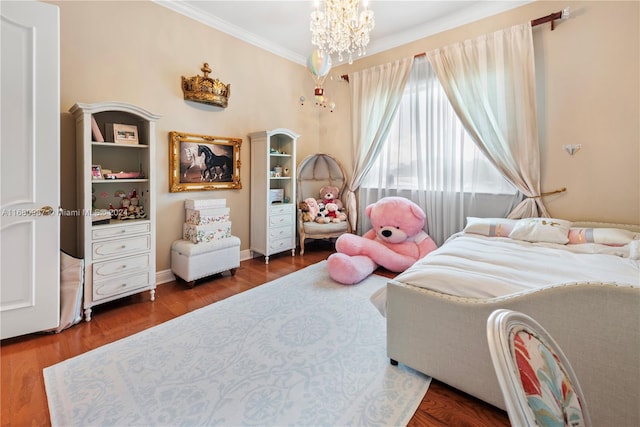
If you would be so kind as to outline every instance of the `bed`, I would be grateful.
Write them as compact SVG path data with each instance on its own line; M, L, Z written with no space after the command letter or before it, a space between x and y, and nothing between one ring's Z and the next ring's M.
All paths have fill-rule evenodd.
M520 222L555 222L548 219L508 220L470 218L464 231L453 236L442 246L390 281L386 288L372 297L372 301L387 318L387 353L392 362L402 363L500 408L505 407L489 354L486 335L486 321L491 312L499 308L516 310L530 315L543 325L557 341L571 362L583 388L594 425L640 426L640 266L640 226L598 223L556 223L554 238L534 233L515 235Z

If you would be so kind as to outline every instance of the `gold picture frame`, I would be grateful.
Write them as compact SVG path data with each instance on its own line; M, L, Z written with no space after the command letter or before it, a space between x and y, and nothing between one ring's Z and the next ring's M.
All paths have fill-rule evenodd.
M170 192L199 191L204 191L226 189L241 189L240 170L241 165L240 156L241 138L233 138L192 134L173 131L169 132Z

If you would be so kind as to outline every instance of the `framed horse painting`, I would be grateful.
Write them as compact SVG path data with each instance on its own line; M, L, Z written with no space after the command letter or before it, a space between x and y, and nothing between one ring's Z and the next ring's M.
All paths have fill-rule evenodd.
M170 192L197 191L203 191L223 189L241 189L240 172L240 147L243 139L191 134L172 131L169 135L170 163Z

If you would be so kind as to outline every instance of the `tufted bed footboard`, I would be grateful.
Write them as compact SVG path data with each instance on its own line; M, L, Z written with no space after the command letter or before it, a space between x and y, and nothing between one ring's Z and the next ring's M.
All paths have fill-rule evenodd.
M491 404L504 409L504 403L490 357L486 338L486 321L491 312L499 308L507 308L525 313L536 319L557 341L570 361L580 381L594 426L639 426L640 420L640 287L600 283L575 283L519 292L511 295L486 299L457 297L391 280L388 284L386 304L388 347L389 358L411 367Z

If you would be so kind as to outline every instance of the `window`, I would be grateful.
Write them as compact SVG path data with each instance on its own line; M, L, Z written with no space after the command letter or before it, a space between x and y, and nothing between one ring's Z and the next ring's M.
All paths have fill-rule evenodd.
M395 195L409 198L422 207L427 214L429 235L440 245L452 234L463 229L467 216L494 217L505 217L523 197L514 186L504 178L476 145L463 127L427 59L420 57L415 59L403 97L386 140L374 165L364 179L359 192L360 204L361 231L366 231L370 225L364 213L364 207L382 197Z
M407 87L384 146L376 163L363 182L364 187L411 190L453 191L472 193L503 194L517 194L517 189L503 177L480 150L465 130L449 102L428 61L422 58L416 58Z

